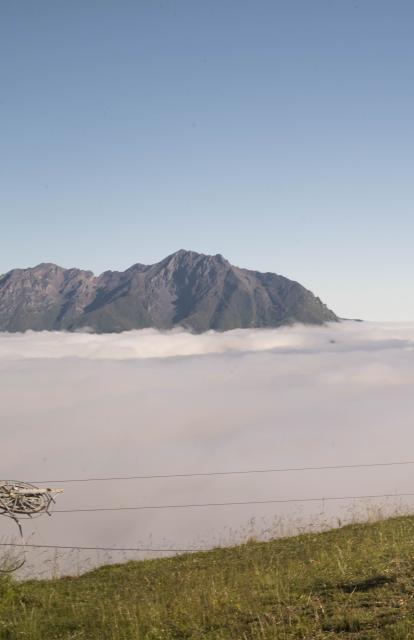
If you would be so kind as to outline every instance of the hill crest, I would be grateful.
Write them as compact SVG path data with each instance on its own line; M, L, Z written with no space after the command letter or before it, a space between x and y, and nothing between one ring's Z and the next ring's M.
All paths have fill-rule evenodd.
M299 322L306 324L319 324L338 320L337 316L311 292L297 282L280 275L249 270L233 266L221 254L209 255L181 249L152 265L135 264L124 271L106 271L97 276L90 271L73 268L65 269L52 263L43 263L27 269L14 269L0 276L0 330L11 332L30 330L60 330L73 331L87 328L98 333L123 331L150 327L168 329L179 326L198 333L212 329L220 331L238 328L274 327Z

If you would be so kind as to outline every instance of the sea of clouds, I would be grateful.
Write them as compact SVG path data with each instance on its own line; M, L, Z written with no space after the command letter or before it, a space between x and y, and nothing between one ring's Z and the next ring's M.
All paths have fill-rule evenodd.
M182 331L162 332L147 330L106 335L55 332L0 334L0 372L1 478L39 482L65 489L57 500L57 509L168 505L321 497L319 502L224 506L112 512L57 513L24 523L26 539L33 544L190 549L240 541L253 534L264 538L346 521L381 507L385 513L414 506L414 497L332 501L328 497L407 493L414 493L414 465L336 470L167 478L58 484L57 480L118 476L157 475L414 460L414 324L344 322L327 326L233 331L198 335ZM31 549L23 576L81 571L100 562L147 557L148 553L59 552ZM4 517L0 519L0 538L7 543L15 533L15 525Z

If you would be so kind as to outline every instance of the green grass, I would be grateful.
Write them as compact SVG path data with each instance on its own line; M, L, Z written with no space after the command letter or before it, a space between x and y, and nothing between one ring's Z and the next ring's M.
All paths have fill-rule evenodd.
M142 639L149 640L180 639L232 640L275 639L378 639L397 640L414 638L414 517L398 517L371 524L358 524L318 534L309 534L262 543L252 542L236 547L163 559L106 566L80 576L46 581L15 582L9 578L0 580L0 640L20 639L47 640L55 639L112 640Z

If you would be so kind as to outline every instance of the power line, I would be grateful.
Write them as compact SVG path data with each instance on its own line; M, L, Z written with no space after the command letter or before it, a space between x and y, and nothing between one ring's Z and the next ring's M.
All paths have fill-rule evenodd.
M54 545L26 544L22 543L0 543L0 546L6 546L26 548L28 547L33 548L44 548L68 550L85 550L108 551L133 552L147 552L184 553L196 551L206 551L211 550L206 548L178 549L170 549L162 548L158 549L152 548L142 548L138 547L130 548L108 547L96 547L76 546Z
M252 505L273 504L298 503L316 502L349 500L366 499L371 499L403 497L413 497L414 493L393 493L389 494L378 494L346 496L338 496L280 499L241 501L179 504L157 505L145 505L125 507L112 507L82 508L53 510L53 513L66 513L97 512L130 511L149 510L175 509L232 506Z
M241 475L309 471L335 470L346 469L368 468L413 465L414 461L409 460L407 461L399 461L372 463L351 464L337 465L314 466L298 467L273 468L261 469L237 470L208 472L181 473L175 474L162 474L123 476L98 477L66 479L55 479L30 481L34 484L73 483L111 481L142 480L159 479L186 478L216 476Z
M353 496L337 496L263 500L251 501L240 501L213 503L206 503L170 505L156 505L125 507L101 508L57 510L53 513L101 512L104 511L112 511L160 509L195 508L224 506L247 505L277 504L334 501L365 499L394 498L397 497L414 497L414 493L389 493L387 494L369 494ZM145 552L168 553L181 553L202 552L211 550L212 549L199 547L187 548L159 548L125 547L127 548L113 547L79 546L59 545L46 545L26 543L6 543L2 542L0 547L33 548L39 548L65 550L103 551L118 552Z
M390 493L386 494L369 494L354 496L337 496L283 499L276 499L256 501L241 501L214 503L184 504L178 505L157 505L126 507L82 509L55 510L54 513L66 513L89 512L133 510L160 509L192 508L222 506L292 503L315 502L334 501L364 499L370 499L404 497L414 497L414 493ZM127 552L146 552L169 553L184 553L208 551L212 549L195 547L191 548L153 548L131 547L126 548L114 547L100 547L57 545L48 545L17 543L0 543L2 547L10 546L15 547L46 548L68 550L85 550L104 551Z

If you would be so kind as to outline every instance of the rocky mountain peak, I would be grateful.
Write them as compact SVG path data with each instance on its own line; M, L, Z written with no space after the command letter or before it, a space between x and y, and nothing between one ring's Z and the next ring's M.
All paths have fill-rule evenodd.
M92 272L74 268L66 269L51 263L43 263L28 269L16 269L0 277L0 331L47 330L76 330L86 327L97 332L110 332L149 327L164 329L180 326L198 332L211 329L222 330L247 327L275 327L296 322L318 324L339 319L319 299L298 283L272 273L262 273L234 267L220 254L208 255L182 249L153 265L136 264L123 272L107 271L96 277Z

